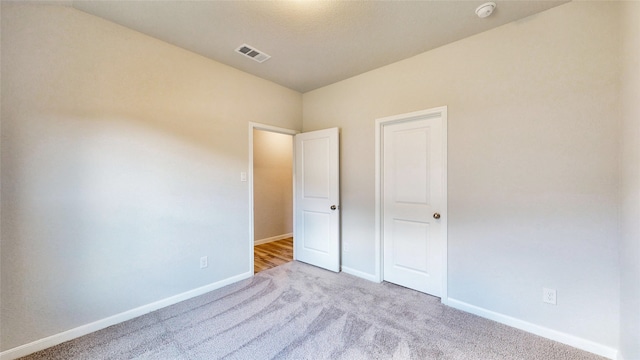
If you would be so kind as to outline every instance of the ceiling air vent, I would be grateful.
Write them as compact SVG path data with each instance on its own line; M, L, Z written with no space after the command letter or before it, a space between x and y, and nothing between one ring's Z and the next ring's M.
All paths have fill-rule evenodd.
M269 59L271 56L246 44L243 44L235 50L237 52L258 62L261 63Z

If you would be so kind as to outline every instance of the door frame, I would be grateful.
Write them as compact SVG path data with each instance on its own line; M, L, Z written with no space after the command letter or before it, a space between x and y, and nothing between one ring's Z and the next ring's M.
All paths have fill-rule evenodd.
M253 130L259 130L288 135L292 135L292 150L294 147L293 138L295 135L300 133L300 131L253 122L249 122L249 165L247 178L249 189L249 212L250 216L249 221L250 266L249 270L253 277L254 274L254 248L255 244L254 235L254 177L253 170L254 166L253 151L253 143L254 139L253 134ZM294 238L295 240L295 211L296 207L295 196L295 151L292 151L292 168L293 184L292 188L293 194L293 219L292 219Z
M443 173L443 208L439 211L442 215L441 221L442 231L442 236L444 243L442 247L443 252L442 265L442 287L441 302L446 305L448 302L448 278L447 271L448 267L447 260L448 239L447 222L448 216L447 205L448 201L447 196L447 174L448 170L447 161L447 106L439 107L376 119L375 124L376 127L375 132L375 278L380 282L384 281L383 276L384 257L382 252L384 239L382 235L383 218L382 201L382 172L383 168L382 159L383 134L384 126L402 122L408 122L420 119L438 117L442 118Z

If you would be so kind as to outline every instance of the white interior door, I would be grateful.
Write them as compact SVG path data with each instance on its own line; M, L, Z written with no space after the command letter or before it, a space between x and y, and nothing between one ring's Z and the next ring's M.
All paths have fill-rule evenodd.
M410 288L436 296L441 296L443 277L442 267L443 261L443 218L445 213L444 173L443 124L442 117L429 115L414 116L385 124L382 132L381 167L383 266L383 279Z
M339 136L338 128L303 133L295 135L295 202L294 251L296 260L304 262L336 272L340 271L340 227L339 204Z

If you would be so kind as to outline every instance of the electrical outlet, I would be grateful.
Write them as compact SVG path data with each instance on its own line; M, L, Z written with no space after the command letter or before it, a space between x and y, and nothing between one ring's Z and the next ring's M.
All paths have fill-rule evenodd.
M200 269L208 267L208 257L206 256L204 256L200 258Z
M554 305L558 304L557 303L556 295L556 291L555 289L543 288L543 302L546 303Z
M345 253L349 252L350 248L349 243L345 242L344 244L343 242L343 250Z

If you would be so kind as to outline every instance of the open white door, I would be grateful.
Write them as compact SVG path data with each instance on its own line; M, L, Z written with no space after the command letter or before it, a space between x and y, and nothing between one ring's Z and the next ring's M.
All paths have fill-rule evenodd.
M303 133L295 135L295 204L294 245L295 259L300 261L336 272L340 272L340 227L339 204L339 134L338 127L324 130Z

